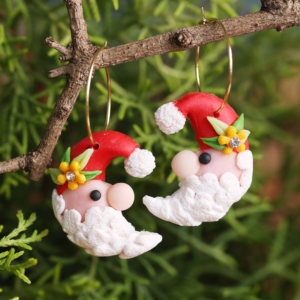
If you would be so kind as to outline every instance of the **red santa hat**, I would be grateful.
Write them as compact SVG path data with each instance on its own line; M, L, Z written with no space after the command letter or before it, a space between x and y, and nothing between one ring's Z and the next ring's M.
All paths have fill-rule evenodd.
M209 121L207 117L212 117L225 123L230 126L238 119L238 116L230 105L226 104L220 113L216 115L216 111L221 107L223 100L211 94L195 92L196 93L189 93L177 100L166 104L160 107L155 114L156 123L163 132L167 134L172 134L177 132L183 128L188 117L195 131L196 137L202 151L211 148L210 146L203 142L202 138L212 138L217 136L215 129ZM245 143L247 151L249 148L248 139Z
M102 131L93 134L94 146L92 144L89 137L87 137L71 148L70 161L77 157L78 157L88 149L92 149L95 151L90 151L91 154L86 165L81 171L86 172L100 171L102 173L91 179L105 181L105 173L106 167L110 164L112 160L119 156L125 157L126 158L124 163L126 172L132 176L142 178L150 174L155 167L155 159L151 151L139 149L139 144L128 136L119 132L113 131ZM68 186L67 182L62 185L57 185L57 191L60 196L63 192Z

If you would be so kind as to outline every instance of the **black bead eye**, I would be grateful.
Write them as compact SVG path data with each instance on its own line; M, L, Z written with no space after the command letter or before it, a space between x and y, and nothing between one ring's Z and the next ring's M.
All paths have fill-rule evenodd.
M92 191L90 194L90 198L94 201L98 201L101 197L101 193L97 190Z
M208 164L211 160L211 155L209 153L205 152L203 152L199 157L199 161L200 163L205 165Z

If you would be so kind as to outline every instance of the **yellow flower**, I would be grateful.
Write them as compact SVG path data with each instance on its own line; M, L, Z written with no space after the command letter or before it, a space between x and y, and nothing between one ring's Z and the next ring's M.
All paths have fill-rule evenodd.
M223 151L224 153L228 155L232 153L234 148L235 149L239 152L241 152L245 151L246 147L244 143L240 141L242 141L247 137L246 133L242 130L240 130L237 134L237 129L233 126L229 126L226 131L226 136L222 135L219 136L218 141L220 145L226 145L226 147Z
M77 161L73 161L70 165L66 162L62 162L59 167L59 169L65 174L62 174L58 175L57 180L62 184L63 184L68 181L68 188L72 190L74 190L78 188L78 184L83 184L86 182L86 178L84 174L80 174L80 165Z

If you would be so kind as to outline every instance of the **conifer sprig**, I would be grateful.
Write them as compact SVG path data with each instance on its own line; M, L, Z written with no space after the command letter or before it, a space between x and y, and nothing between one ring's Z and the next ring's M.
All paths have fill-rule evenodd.
M48 230L45 230L38 234L38 232L36 229L30 237L26 237L26 234L24 233L19 237L18 237L20 233L27 230L29 226L31 226L36 219L36 213L31 214L28 220L25 220L22 212L18 210L17 217L19 221L18 227L11 231L8 235L3 237L0 241L0 247L9 247L14 246L21 247L27 250L32 250L32 247L27 244L39 241L48 234ZM37 259L33 258L29 258L26 262L12 265L11 263L15 260L21 257L25 253L22 251L15 253L15 249L11 248L9 251L0 252L0 271L3 271L13 273L25 282L29 284L32 282L29 279L25 274L25 269L26 269L37 264ZM0 234L2 231L4 226L0 225Z

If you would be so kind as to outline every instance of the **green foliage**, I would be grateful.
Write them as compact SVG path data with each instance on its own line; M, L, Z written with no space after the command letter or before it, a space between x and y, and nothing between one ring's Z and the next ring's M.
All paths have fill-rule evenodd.
M192 128L188 122L185 128L174 135L166 136L156 126L153 114L159 106L196 90L193 50L171 53L111 67L112 89L112 111L110 129L120 131L132 137L144 148L154 151L157 167L151 175L141 179L131 178L124 170L122 157L117 159L107 169L107 183L126 182L134 189L136 198L135 205L123 214L138 229L159 232L163 237L163 242L150 252L128 261L121 260L117 257L99 258L90 256L69 241L52 213L51 194L54 187L50 176L46 174L40 182L29 182L25 173L0 174L0 199L1 223L11 230L15 211L20 209L26 214L36 211L39 217L35 225L37 229L50 228L50 237L36 244L32 252L40 264L25 271L33 284L28 285L19 278L0 271L1 299L12 299L16 294L22 300L74 299L95 300L129 299L148 300L152 299L197 300L227 299L262 300L300 299L299 278L300 255L299 222L300 213L299 206L300 193L299 182L300 156L299 83L300 77L299 28L291 28L279 34L275 30L255 33L231 39L234 57L233 85L229 101L238 114L245 113L245 128L250 129L249 143L255 158L254 180L249 192L229 210L228 214L217 223L206 223L194 228L180 227L160 220L151 215L141 202L143 195L164 196L173 193L178 188L178 180L170 167L173 156L181 150L188 149L195 151L199 148ZM49 115L65 84L65 78L47 79L47 72L60 66L59 53L44 46L44 39L50 35L65 46L71 41L68 16L63 1L57 0L0 0L0 66L0 159L5 160L26 153L38 145ZM182 27L197 25L201 19L200 5L205 5L206 17L226 18L259 10L259 6L249 6L249 1L215 0L209 2L192 0L137 0L119 1L118 12L114 1L94 1L84 0L83 4L91 42L100 46L107 40L110 47L149 37ZM225 41L201 46L200 73L202 90L223 97L227 81L228 62ZM58 167L65 150L86 136L83 91L76 103L53 155L53 167ZM107 98L105 69L96 72L92 83L91 100L91 124L94 132L104 129ZM30 260L26 250L22 257ZM102 19L97 23L97 13Z
M238 132L244 128L244 114L242 113L238 119L239 120L236 120L233 124L234 128L235 127L237 131Z
M23 212L19 211L18 210L17 217L19 221L18 227L11 231L12 232L0 239L0 246L5 248L14 246L23 248L27 250L32 250L32 247L28 244L35 242L41 241L42 238L48 234L48 230L45 230L39 234L36 229L31 236L27 237L23 233L19 238L18 236L21 232L26 231L29 226L31 226L36 219L36 215L32 213L28 220L24 220ZM25 274L25 269L26 269L37 264L37 259L29 258L26 262L19 264L10 264L15 260L21 257L25 253L22 251L15 253L15 248L10 248L9 250L0 253L0 271L9 272L14 274L24 281L25 283L30 284L31 282ZM3 229L3 224L0 227L0 234Z
M80 173L85 175L86 179L86 181L90 181L91 180L102 173L102 171L81 171Z
M91 10L95 20L98 22L100 22L101 18L99 10L99 7L96 0L82 0L85 17L87 20L91 20ZM112 3L115 10L118 10L119 6L119 0L112 0Z
M219 141L218 143L219 136L215 136L217 137L207 138L201 138L202 141L209 146L215 149L219 150L223 150L227 147L224 145L220 145Z
M57 179L57 177L61 174L63 174L62 170L61 172L60 169L56 168L49 168L49 173L51 177L53 182L58 185L62 185L62 183L60 183Z
M70 160L71 153L71 149L69 146L68 148L65 152L61 160L61 162L67 162L69 165L71 162L71 158Z
M210 123L218 135L226 135L226 130L228 129L229 125L213 117L207 117L207 119Z

